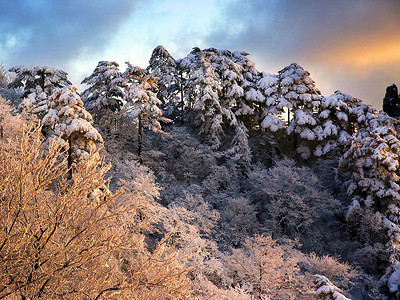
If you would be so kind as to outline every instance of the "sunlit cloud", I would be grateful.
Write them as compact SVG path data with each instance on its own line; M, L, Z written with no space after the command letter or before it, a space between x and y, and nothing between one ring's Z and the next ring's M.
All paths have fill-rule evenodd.
M364 37L354 41L345 43L345 45L337 49L328 49L322 52L321 58L321 63L325 63L328 65L335 65L353 67L355 73L366 72L372 72L374 68L384 65L398 63L400 62L400 37L395 37L391 36Z

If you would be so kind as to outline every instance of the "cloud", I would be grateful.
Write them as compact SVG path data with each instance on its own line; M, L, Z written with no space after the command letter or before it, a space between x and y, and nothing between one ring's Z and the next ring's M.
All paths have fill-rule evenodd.
M246 1L225 1L224 17L216 23L215 29L207 38L208 42L215 47L248 51L260 69L271 72L275 72L294 61L317 74L324 74L324 77L317 75L322 86L338 85L326 92L332 92L336 89L345 89L340 85L345 77L348 82L346 86L354 87L348 92L357 94L360 90L355 88L361 82L366 85L363 90L380 81L376 74L387 75L391 76L382 76L381 80L389 78L400 81L400 75L395 72L394 64L400 63L400 23L397 16L400 11L400 0L385 0L381 1L369 0L341 0L331 1L309 0L300 1L290 0L250 0ZM382 97L374 88L369 94L364 92L367 102L379 107Z
M337 65L344 65L351 66L356 70L367 70L387 64L400 63L400 36L387 36L379 34L374 34L368 37L363 36L353 41L346 42L346 49L334 49L326 51L320 55L320 59L328 64Z
M302 56L313 55L323 52L327 47L338 50L346 49L346 43L360 37L368 36L372 33L398 34L400 27L397 14L400 10L400 2L396 0L377 1L373 0L355 0L351 1L343 0L330 1L310 0L297 1L293 0L250 0L242 1L226 2L224 17L218 24L218 28L208 36L208 41L231 46L242 46L250 50L263 51L274 57L280 57L288 55Z
M66 65L70 59L86 51L102 51L107 44L108 40L118 28L133 12L137 1L125 0L87 0L83 1L73 0L66 1L62 0L37 0L33 1L19 0L0 1L0 54L7 65L16 64L45 64L57 67Z
M338 88L379 107L385 87L392 83L400 84L400 75L395 64L400 63L400 23L398 19L400 0L338 0L332 1L310 0L207 0L203 1L185 0L156 1L130 0L34 0L0 1L0 59L9 67L16 64L45 64L68 71L73 82L77 84L92 71L99 60L116 60L122 64L127 60L145 67L154 47L162 43L176 58L185 56L193 46L248 51L259 70L275 72L294 61L310 71L319 88L326 94L332 93ZM383 92L372 87L383 87Z

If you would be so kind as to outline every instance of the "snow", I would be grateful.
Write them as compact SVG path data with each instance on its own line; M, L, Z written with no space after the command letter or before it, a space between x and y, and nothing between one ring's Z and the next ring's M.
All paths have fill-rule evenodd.
M309 94L301 94L298 96L299 100L300 100L304 102L312 102L312 100L313 100L311 95ZM316 104L318 105L319 103L317 102ZM315 106L314 104L313 106Z
M300 133L300 137L303 139L309 140L311 141L316 139L315 133L310 129L306 128L307 129L303 129Z
M359 201L357 199L353 199L351 204L348 208L346 215L346 219L350 219L349 218L354 212L359 210L361 206L360 205Z
M47 114L46 114L42 120L43 124L57 123L59 120L58 115L58 111L56 109L50 108L52 109L49 109Z
M281 82L282 85L287 86L293 84L294 81L292 77L286 77L282 79Z
M324 276L320 275L314 275L316 279L317 288L316 292L317 296L322 297L327 300L351 300L340 293L341 291L334 285L329 281L329 279Z
M261 127L265 129L269 129L270 131L275 132L283 128L285 124L285 122L284 122L277 117L273 115L267 115L263 120L261 123Z
M250 101L259 102L264 102L265 100L265 98L260 91L256 90L253 88L250 89L250 90L246 92L246 99Z
M263 71L261 79L257 82L257 86L260 88L265 90L277 84L279 80L277 76L267 73L265 73Z
M332 136L336 136L338 133L338 129L336 125L334 125L332 120L329 120L323 124L324 129L323 130L324 135L325 137Z
M299 146L296 150L296 152L300 154L300 155L303 159L307 159L310 158L311 154L310 148L304 145Z
M330 110L326 109L324 110L320 113L319 117L323 119L327 119L328 118L330 114Z
M228 91L226 96L229 97L242 97L244 94L243 88L238 85L235 82L233 85L229 86ZM251 91L251 96L255 99L257 98L256 92L253 88ZM250 91L246 93L246 97L250 98L250 96L248 94ZM255 100L257 101L259 101L260 100Z
M312 115L309 114L302 110L298 109L294 112L295 116L295 121L297 125L303 125L307 124L312 125L316 125L316 122Z
M287 99L292 100L296 100L300 97L299 96L295 91L291 91L287 93L285 97Z
M348 117L347 114L343 113L345 112L338 111L336 115L337 115L338 119L346 122L348 121Z

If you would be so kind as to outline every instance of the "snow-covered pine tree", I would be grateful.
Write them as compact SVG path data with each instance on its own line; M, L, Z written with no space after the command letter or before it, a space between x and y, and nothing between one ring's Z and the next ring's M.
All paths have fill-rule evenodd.
M120 86L122 79L121 73L119 70L119 64L114 61L100 61L90 76L84 78L81 83L89 85L89 87L82 94L82 98L84 99L89 111L94 114L95 117L105 111L110 110L113 112L118 112L122 106L122 102L123 92Z
M96 149L95 141L103 142L102 137L98 132L91 124L92 116L86 110L80 97L77 92L77 88L71 85L56 90L49 98L49 108L47 113L42 120L43 125L51 126L53 135L50 138L56 139L60 137L65 145L68 145L68 168L71 170L78 164L88 159L90 154Z
M236 165L241 166L244 172L248 171L251 160L252 155L251 154L251 149L248 142L248 130L241 120L235 127L235 134L232 140L230 148L225 152L228 157L237 161Z
M221 91L219 100L223 116L223 123L234 128L235 132L230 148L226 150L225 154L229 157L239 161L246 168L250 162L251 158L251 152L248 143L248 130L240 118L244 116L248 116L253 114L253 110L245 104L245 97L244 90L241 86L246 82L243 75L245 73L245 69L240 64L236 63L233 59L236 54L228 50L218 50L214 48L210 48L202 51L210 58L211 64L214 70L214 73L221 87Z
M368 127L359 130L349 149L343 156L340 161L340 168L345 171L352 171L352 178L348 185L347 193L366 205L387 210L392 200L400 200L398 181L400 150L400 142L397 138L394 128L394 119L382 112L375 117L368 120Z
M219 99L223 115L231 126L235 126L239 123L234 112L237 104L244 95L243 89L239 86L239 82L243 82L243 79L241 67L232 61L232 53L228 50L218 50L214 48L210 48L203 50L204 55L209 59L214 72L215 78L221 87Z
M210 59L214 54L209 52L207 54L196 47L192 52L195 56L196 64L190 71L188 75L189 78L186 85L187 90L186 97L191 100L194 100L193 110L195 113L194 124L200 127L200 131L204 139L211 144L212 148L217 149L221 146L221 141L224 131L222 127L223 121L223 110L220 103L221 87L218 79L211 64Z
M360 100L340 91L336 91L333 95L327 97L323 97L321 101L320 112L317 119L318 125L314 131L316 134L318 141L318 145L314 151L314 155L319 156L324 155L336 149L340 145L345 147L341 149L348 150L357 126L358 128L362 123L358 123L357 120L359 117L357 113L364 111L356 109L356 108L363 105Z
M279 76L273 74L262 72L260 78L256 84L257 89L262 92L265 97L265 105L262 116L261 128L266 129L274 133L275 133L285 128L286 123L284 119L285 112L290 111L293 107L292 103L279 95L280 87L278 84L279 80ZM289 121L289 114L288 119Z
M297 135L303 140L313 141L317 138L314 131L317 124L315 116L319 109L322 97L320 92L316 87L313 80L310 77L310 73L297 64L293 63L278 72L278 86L274 88L274 82L266 83L264 90L268 91L267 95L267 109L264 114L264 119L262 122L262 127L268 129L278 129L282 128L282 123L278 121L278 114L284 109L288 111L288 125L285 132L289 135L293 135L295 146L303 158L309 157L311 153L309 148L303 141L299 147L297 144ZM269 116L268 112L271 112L273 117Z
M143 128L145 127L157 133L164 133L161 129L161 125L159 121L169 122L169 119L162 117L162 112L158 106L161 105L161 101L157 97L157 79L151 75L148 75L146 70L136 66L132 66L128 61L127 63L128 67L124 73L126 91L124 99L126 103L123 108L124 113L126 113L130 116L138 120L138 157L141 164L143 163L142 157L143 147Z
M292 114L293 114L287 129L288 134L295 133L299 134L302 139L311 140L316 139L315 135L312 131L316 124L315 113L319 108L321 99L321 93L316 87L313 80L309 77L310 73L297 64L293 62L292 64L280 71L279 71L281 90L281 96L289 101L293 104Z
M353 197L353 202L347 214L347 218L352 218L354 213L358 210L370 210L374 211L378 214L381 224L375 224L386 229L388 233L389 241L387 246L391 255L389 259L390 265L386 274L392 273L393 269L400 261L400 205L398 204L400 200L400 185L399 187L400 173L399 163L400 155L400 141L396 136L397 134L394 128L396 120L390 117L383 112L378 114L367 113L365 122L366 126L359 129L355 138L352 142L349 149L340 160L339 172L351 172L351 179L347 182L348 186L347 192L349 196Z
M81 94L85 105L94 118L97 126L101 127L102 134L106 137L108 137L119 130L119 119L118 115L123 105L122 101L124 92L122 85L123 80L121 72L119 70L119 64L114 61L100 61L90 76L86 77L82 82L82 83L90 86Z
M68 74L64 71L46 66L28 66L23 65L19 66L15 66L9 69L9 72L15 73L15 78L9 85L10 88L23 88L23 93L22 97L25 98L21 104L24 107L34 106L33 112L39 113L39 115L43 115L47 112L49 104L48 100L55 90L71 84L67 77Z
M255 63L248 58L249 53L236 51L233 52L232 61L240 67L242 78L240 85L244 92L244 96L238 101L235 113L242 122L250 129L258 129L264 106L265 98L261 92L257 88L256 84L260 77L261 73L255 69Z
M218 149L221 144L221 140L224 133L222 126L224 121L224 110L220 102L221 87L215 75L214 69L206 55L202 55L198 62L198 69L193 73L191 78L198 89L194 96L195 100L193 110L197 112L195 124L199 125L202 133L206 135L214 149Z
M7 74L7 71L2 63L0 65L0 88L6 88L9 82L9 78Z
M253 62L247 57L249 54L245 52L232 52L228 50L218 50L214 48L202 50L209 58L215 74L221 86L221 92L220 101L224 115L232 127L238 124L238 118L250 128L256 127L253 125L260 122L254 120L259 116L258 104L264 102L264 97L255 87L255 82L260 74L255 68Z
M179 74L179 80L181 85L181 89L183 98L183 107L187 111L192 109L195 101L194 96L196 87L190 77L192 74L198 63L199 57L202 57L198 53L202 51L198 47L194 47L190 53L185 57L177 60L177 67Z
M157 98L161 101L164 108L168 113L168 115L173 114L177 112L178 108L182 109L182 105L180 97L181 97L181 88L179 76L177 68L177 64L175 60L165 48L161 44L154 49L147 68L149 74L155 77L159 78L157 85L158 90L157 94Z

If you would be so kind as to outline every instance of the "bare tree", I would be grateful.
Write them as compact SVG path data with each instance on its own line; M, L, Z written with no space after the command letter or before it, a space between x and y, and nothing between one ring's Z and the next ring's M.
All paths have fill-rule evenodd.
M76 168L71 180L67 179L67 165L65 153L58 142L50 142L48 148L43 150L40 129L31 127L18 134L1 138L0 157L0 246L0 299L11 298L31 299L36 298L67 299L71 298L88 299L112 298L125 299L185 298L188 294L188 282L185 276L187 270L182 267L182 258L178 257L166 241L168 236L161 240L151 254L147 249L142 232L148 227L151 220L140 218L138 212L141 208L140 193L134 198L125 198L115 201L121 193L112 194L106 189L101 188L107 183L103 176L110 167L91 163L90 158Z

